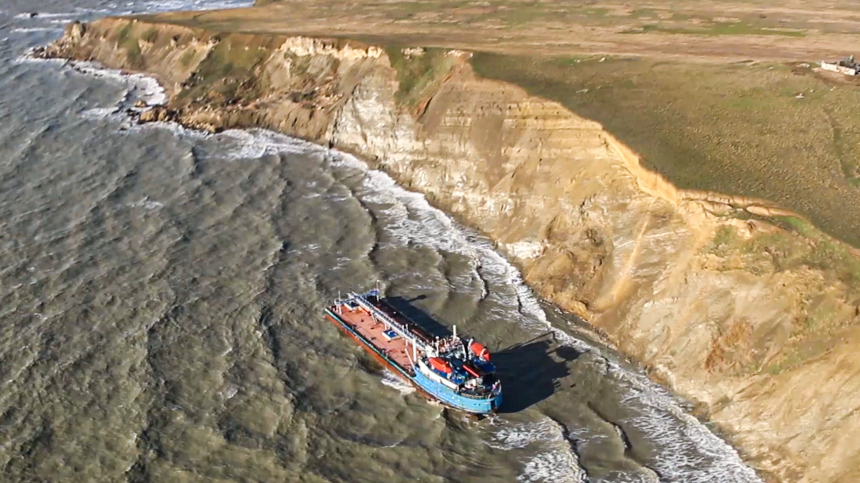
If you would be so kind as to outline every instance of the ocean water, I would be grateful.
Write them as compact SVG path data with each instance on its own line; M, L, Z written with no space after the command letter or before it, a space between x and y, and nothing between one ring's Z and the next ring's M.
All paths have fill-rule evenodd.
M0 3L0 461L2 481L48 481L567 482L759 482L735 451L689 414L682 402L651 382L625 359L579 331L576 319L541 301L524 285L518 272L484 239L354 157L267 131L232 131L210 136L169 124L137 126L122 113L137 100L163 101L163 92L151 79L104 70L94 65L28 60L25 52L59 37L66 22L114 14L244 6L248 1L189 1L9 0ZM321 309L340 292L373 288L378 282L389 295L407 298L418 308L480 339L493 350L505 390L506 403L500 415L477 422L427 401L373 361L321 317Z

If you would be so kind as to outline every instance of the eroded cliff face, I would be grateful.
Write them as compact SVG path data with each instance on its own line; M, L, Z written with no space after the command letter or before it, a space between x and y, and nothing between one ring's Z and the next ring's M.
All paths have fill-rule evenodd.
M783 229L803 222L792 218L783 228L761 217L785 214L763 202L681 191L638 166L638 158L597 124L512 85L475 77L465 52L428 49L387 49L351 41L217 33L130 19L107 19L88 25L74 24L44 55L97 61L109 67L148 73L158 78L168 90L170 103L148 115L211 130L258 125L356 153L449 212L489 235L522 269L527 282L544 297L584 317L617 347L641 361L654 377L701 405L702 413L726 431L745 456L769 480L789 482L847 482L860 480L860 442L853 435L860 427L860 301L855 259L841 256L851 251L834 241ZM849 267L830 267L834 260Z

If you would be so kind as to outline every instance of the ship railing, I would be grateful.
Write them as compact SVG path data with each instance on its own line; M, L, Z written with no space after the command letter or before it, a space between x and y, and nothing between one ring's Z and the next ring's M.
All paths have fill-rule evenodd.
M475 399L487 399L495 397L501 392L501 383L497 380L490 386L483 385L475 388L462 389L459 393L464 396Z
M477 399L482 400L487 399L491 399L497 396L499 392L497 388L492 389L485 389L481 391L469 390L462 390L457 393L460 395L472 399Z
M428 347L410 332L406 327L394 320L387 314L368 301L362 294L349 293L349 300L353 300L357 302L359 306L369 312L371 316L383 323L392 330L410 343L414 345L420 350L424 352L428 352Z

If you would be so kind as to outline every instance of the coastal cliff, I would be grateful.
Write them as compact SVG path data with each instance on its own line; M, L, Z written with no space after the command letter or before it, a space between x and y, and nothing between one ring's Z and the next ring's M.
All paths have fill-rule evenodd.
M860 265L852 249L821 234L801 218L761 200L682 190L639 165L639 157L596 123L514 85L476 76L468 52L435 48L377 46L350 40L217 32L132 18L108 18L89 24L71 24L62 38L39 55L96 61L108 67L154 75L166 89L170 101L143 114L142 120L172 120L207 131L261 126L354 153L490 237L522 270L527 283L541 296L583 317L612 344L644 364L650 375L696 403L702 416L716 423L766 480L789 482L847 482L860 480L860 442L853 435L860 425Z

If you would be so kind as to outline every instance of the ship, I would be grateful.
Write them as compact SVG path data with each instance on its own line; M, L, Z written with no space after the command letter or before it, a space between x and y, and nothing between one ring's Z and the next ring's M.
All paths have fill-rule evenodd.
M350 293L344 298L339 298L325 309L325 316L341 330L355 340L375 358L396 375L413 385L429 399L437 401L445 406L477 416L482 416L497 412L502 402L502 389L490 353L484 345L471 338L459 337L455 325L452 333L443 337L433 336L420 325L395 308L377 289L364 294Z

